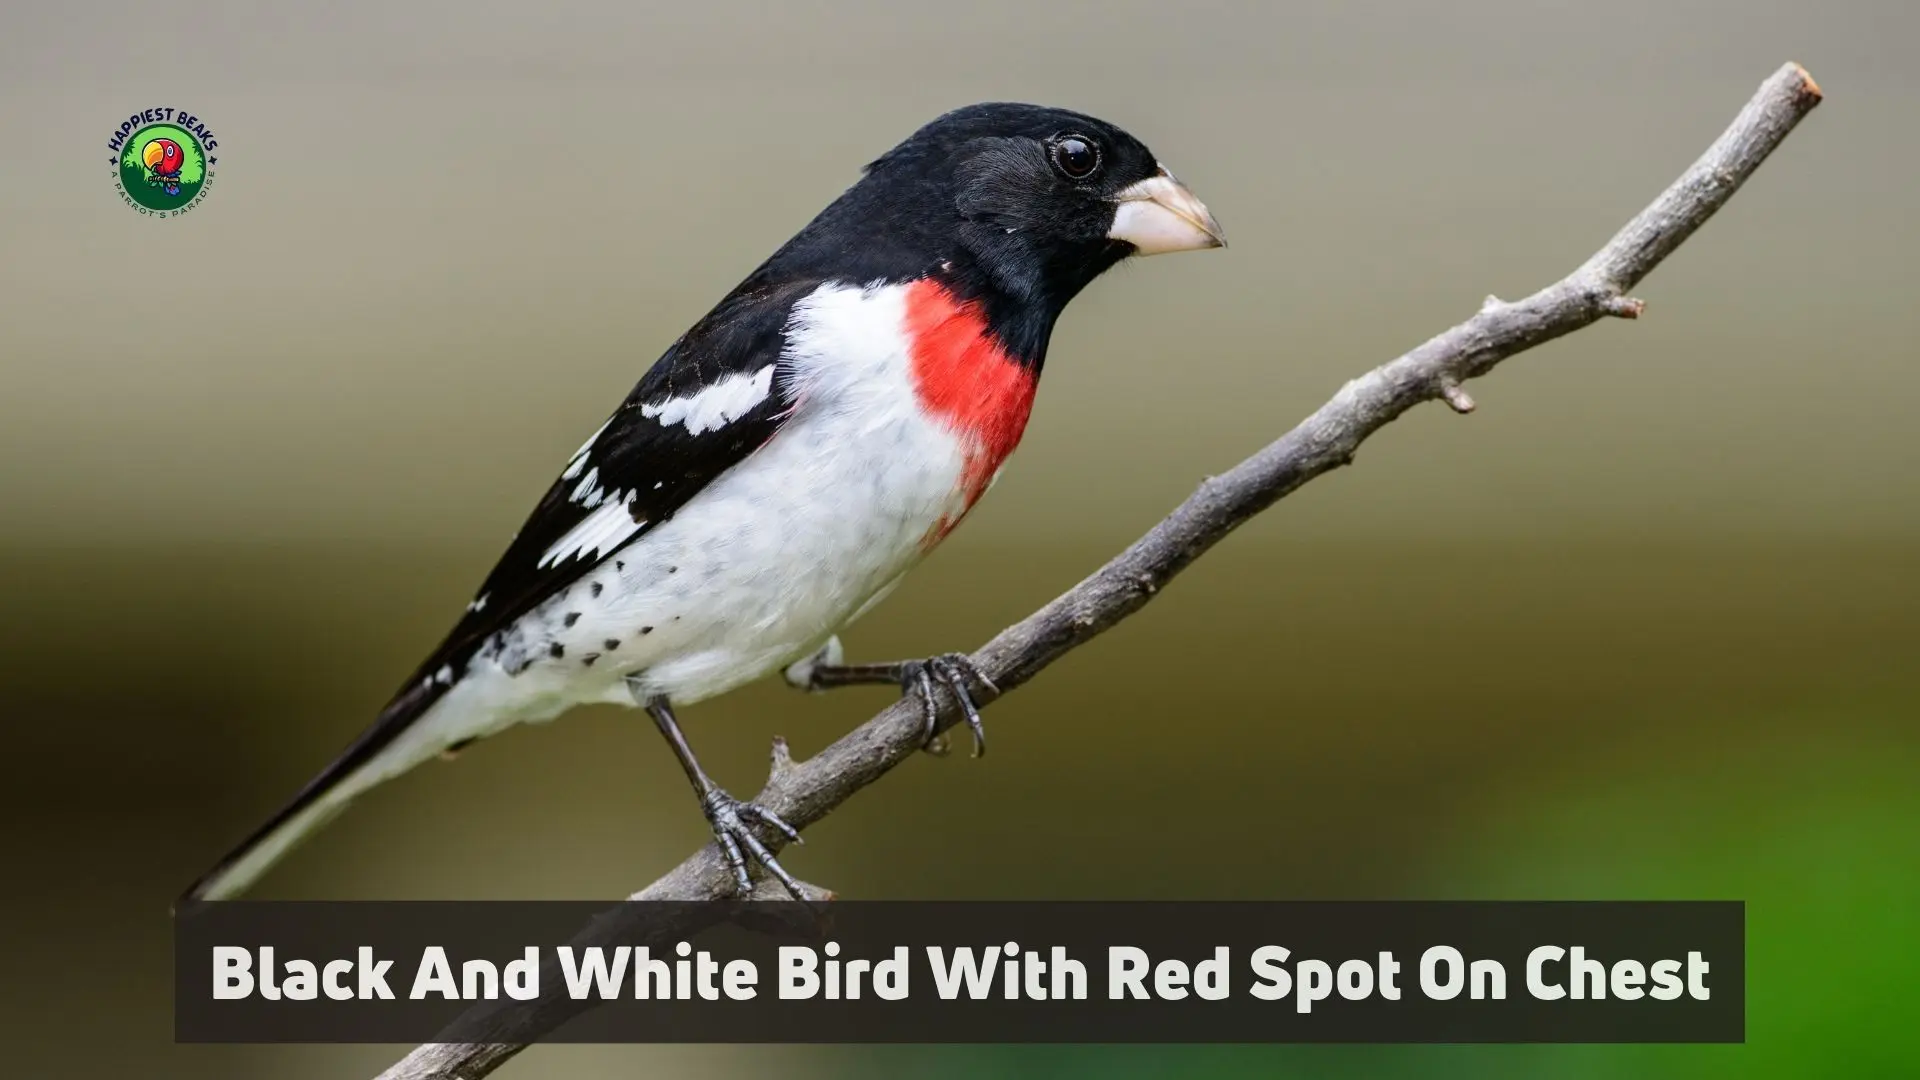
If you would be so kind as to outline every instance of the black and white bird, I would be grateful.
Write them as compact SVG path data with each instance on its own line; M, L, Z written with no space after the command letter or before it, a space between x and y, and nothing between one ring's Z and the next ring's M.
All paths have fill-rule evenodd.
M772 813L726 794L696 762L674 710L779 671L806 689L887 681L920 696L932 719L937 682L957 699L981 749L981 726L970 688L979 675L957 654L892 664L844 665L836 633L880 600L955 527L993 481L1024 432L1053 326L1070 299L1124 257L1222 246L1221 229L1204 206L1137 139L1113 125L1071 111L1020 104L977 104L938 117L868 167L861 178L667 349L607 421L572 455L451 632L368 728L285 807L187 891L183 902L235 897L360 793L429 759L520 722L549 720L576 704L609 702L646 707L678 757L744 892L750 855L793 889L794 883L752 831L756 821L792 834Z

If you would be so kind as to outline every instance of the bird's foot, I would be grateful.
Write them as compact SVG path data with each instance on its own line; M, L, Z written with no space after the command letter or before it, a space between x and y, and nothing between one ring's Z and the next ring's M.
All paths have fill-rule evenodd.
M939 706L938 686L952 694L973 734L976 758L985 752L984 728L972 688L977 685L996 695L1000 690L962 653L944 653L923 659L886 663L845 665L838 637L832 638L810 656L789 666L783 674L791 686L816 692L837 687L867 684L895 684L905 694L918 695L926 721L925 750L941 757L948 751L944 737L936 732Z
M974 740L974 757L983 756L986 748L983 722L971 688L975 683L996 694L999 690L963 653L945 653L919 660L900 662L898 680L904 694L916 694L921 701L925 725L925 750L943 756L948 750L947 744L937 731L938 707L936 684L945 687L959 705Z
M751 894L752 888L746 856L750 855L781 883L796 900L806 901L806 896L799 882L782 867L771 850L761 841L752 828L752 823L763 823L781 832L797 845L805 843L797 831L772 811L753 802L739 800L718 787L711 787L701 798L702 810L734 874L738 897L745 898Z

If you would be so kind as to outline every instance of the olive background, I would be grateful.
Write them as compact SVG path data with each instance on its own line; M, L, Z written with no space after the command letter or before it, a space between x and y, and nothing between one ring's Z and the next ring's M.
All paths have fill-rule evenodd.
M1920 943L1920 515L1916 277L1920 9L1904 2L1330 3L345 3L312 7L110 1L6 8L0 45L0 833L5 839L0 1020L13 1076L330 1078L373 1074L401 1047L183 1047L170 1044L170 898L353 736L454 617L552 475L664 346L892 143L941 110L980 99L1042 100L1100 114L1141 136L1226 223L1230 250L1129 263L1092 287L1061 321L1026 444L966 528L845 639L853 656L879 659L973 646L1087 574L1195 487L1305 416L1346 380L1470 314L1484 295L1520 296L1577 265L1700 153L1780 62L1804 61L1829 97L1729 207L1639 288L1649 310L1526 354L1473 387L1478 413L1423 407L1206 556L1143 612L990 709L991 755L915 760L817 826L788 864L806 878L858 897L1728 897L1749 901L1749 1044L1736 1047L537 1047L501 1077L790 1076L1888 1077L1920 1071L1911 965ZM616 897L648 881L702 841L704 828L671 758L640 714L600 707L498 737L372 793L262 884L267 898ZM883 689L811 697L763 684L686 711L691 738L724 784L753 791L776 733L812 751L885 703ZM219 141L216 189L185 219L144 220L114 194L106 137L130 111L167 104L205 117Z

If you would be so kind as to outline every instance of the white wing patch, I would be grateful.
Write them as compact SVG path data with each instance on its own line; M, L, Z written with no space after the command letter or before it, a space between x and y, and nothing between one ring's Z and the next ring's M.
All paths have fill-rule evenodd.
M774 365L770 364L750 374L730 374L693 394L641 406L642 416L660 421L663 426L683 425L692 436L716 431L738 420L767 398L771 391Z
M599 438L613 422L610 417L601 427L586 440L569 460L569 464L561 475L561 479L574 479L585 465L590 451Z
M599 484L598 467L587 470L586 474L569 494L569 501L576 503L589 510L599 507L603 504L624 501L625 493L617 490L610 492Z
M598 469L596 467L589 470L585 476L569 495L570 502L585 503L590 506L596 505L602 495L598 485ZM595 502L587 502L591 497Z
M647 523L634 521L627 503L632 492L611 490L602 484L598 466L588 466L592 450L611 423L611 418L573 454L560 479L577 482L568 493L568 500L592 512L544 551L537 565L543 569L573 558L596 559L611 552L639 532ZM666 426L681 425L693 436L719 430L743 417L771 394L775 365L769 364L755 372L729 375L694 393L641 406L642 415Z
M537 564L540 568L556 565L566 559L580 557L596 559L612 551L641 530L647 523L634 520L627 504L627 492L615 492L546 550ZM596 487L594 496L601 494Z

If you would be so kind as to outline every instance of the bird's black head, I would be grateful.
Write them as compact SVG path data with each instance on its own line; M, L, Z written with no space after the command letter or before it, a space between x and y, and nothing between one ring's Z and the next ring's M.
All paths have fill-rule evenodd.
M1072 111L1024 104L990 103L959 108L930 122L870 165L864 178L818 217L770 263L821 270L854 282L937 277L965 298L980 301L1009 351L1038 363L1055 318L1077 292L1127 256L1223 246L1220 228L1206 208L1165 169L1141 141L1112 124Z

